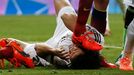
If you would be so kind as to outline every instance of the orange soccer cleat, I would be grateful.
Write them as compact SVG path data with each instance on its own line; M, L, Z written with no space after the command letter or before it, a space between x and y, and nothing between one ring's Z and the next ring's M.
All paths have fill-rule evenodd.
M28 54L26 54L23 50L21 46L20 48L20 45L15 42L17 41L12 41L9 43L9 47L10 45L13 49L14 53L14 58L18 59L17 60L17 62L18 62L25 66L26 67L30 68L34 68L34 64L32 59L30 58Z
M82 47L88 50L97 51L98 51L102 50L103 46L102 48L102 45L101 45L94 40L91 36L91 35L95 34L92 32L86 32L82 35L78 37L74 35L76 34L73 34L72 39L73 43L77 45L78 46Z
M126 57L124 57L119 60L119 64L117 65L119 65L119 69L122 70L124 70L129 71L134 70L132 65L132 61L128 58Z
M3 40L0 40L0 46L2 47L1 50L4 50L0 52L3 53L4 56L1 56L0 60L1 59L6 59L7 60L16 67L21 67L19 66L23 65L29 68L34 68L34 64L33 61L29 56L29 55L24 52L22 47L18 44L17 45L16 41L10 41L8 44L5 39L1 39Z

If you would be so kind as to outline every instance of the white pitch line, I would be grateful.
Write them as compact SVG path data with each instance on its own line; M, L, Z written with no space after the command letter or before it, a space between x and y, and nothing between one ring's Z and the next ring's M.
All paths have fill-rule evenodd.
M104 48L111 48L122 49L124 47L116 46L111 46L105 45Z

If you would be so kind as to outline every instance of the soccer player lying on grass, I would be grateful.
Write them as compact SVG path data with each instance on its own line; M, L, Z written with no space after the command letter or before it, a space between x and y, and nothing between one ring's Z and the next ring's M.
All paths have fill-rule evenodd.
M55 8L56 8L57 18L57 26L54 33L53 37L52 37L48 40L46 42L42 43L31 44L20 41L15 39L9 38L5 39L6 42L9 42L9 45L14 41L21 46L25 54L28 54L30 58L34 60L35 65L45 65L43 66L49 65L49 63L54 65L59 68L65 68L82 69L93 69L103 67L113 68L117 67L113 64L109 63L108 64L100 53L100 51L96 51L84 49L83 47L79 47L76 45L72 43L72 38L71 40L72 35L72 31L71 31L64 25L71 25L75 24L75 22L77 18L77 16L74 10L70 4L68 0L54 0ZM103 44L104 42L103 36L94 28L88 25L86 27L87 31L90 31L94 33L95 34L88 34L88 36L94 38L95 41L100 44ZM1 51L3 50L0 50L0 56L3 56L4 54L5 53L1 54ZM12 53L10 52L4 52L7 53L8 56L8 53ZM5 57L2 58L6 58L6 55Z
M126 36L125 34L126 37L125 42L124 49L121 54L117 60L117 65L119 65L119 69L124 70L134 70L133 67L132 62L133 64L133 59L134 45L134 0L124 0L124 2L127 6L128 4L128 7L126 11L125 18L125 27L124 25L126 32L125 30Z

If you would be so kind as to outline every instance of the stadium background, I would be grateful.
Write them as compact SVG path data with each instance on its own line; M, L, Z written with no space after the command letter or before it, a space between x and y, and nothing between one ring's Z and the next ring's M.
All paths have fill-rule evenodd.
M26 15L33 14L31 15L36 14L34 15L46 14L53 15L55 12L53 2L53 0L0 0L0 15ZM121 11L118 4L115 0L110 0L109 9L108 8L109 12L110 13L121 13ZM77 10L78 2L78 0L70 0L72 4L75 9L76 10Z

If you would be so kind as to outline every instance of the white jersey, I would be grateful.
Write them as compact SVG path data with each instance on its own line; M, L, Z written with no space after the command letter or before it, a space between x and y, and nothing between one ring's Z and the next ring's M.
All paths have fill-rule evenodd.
M71 31L66 27L61 18L61 17L64 13L68 13L68 14L72 13L76 13L74 12L75 10L71 7L66 7L62 8L59 12L59 13L57 17L57 24L54 34L50 39L45 42L47 44L52 47L57 48L59 43L61 40L62 39L66 36L71 37L72 35L72 31ZM70 44L72 44L71 42Z
M126 4L126 5L134 7L134 0L124 0L124 4Z

